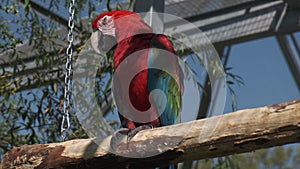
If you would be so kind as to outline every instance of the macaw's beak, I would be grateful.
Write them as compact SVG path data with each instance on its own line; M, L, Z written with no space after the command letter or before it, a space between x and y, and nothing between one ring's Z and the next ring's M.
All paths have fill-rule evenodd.
M107 52L114 47L117 43L116 38L114 36L108 35L103 34L102 31L98 30L94 30L91 36L91 40L92 46L97 53L100 53Z

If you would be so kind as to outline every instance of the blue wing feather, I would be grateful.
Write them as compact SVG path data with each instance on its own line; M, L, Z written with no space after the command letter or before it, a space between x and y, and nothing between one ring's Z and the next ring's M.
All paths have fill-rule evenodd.
M157 109L164 108L163 112L160 116L160 122L162 126L172 125L173 124L180 123L181 100L181 96L180 87L170 75L162 70L151 68L159 62L164 62L164 64L171 64L166 60L164 60L163 52L158 52L161 50L156 50L155 48L151 48L149 52L148 61L148 88L150 92L158 88L166 97L164 96L165 102L160 95L151 95L153 101ZM168 169L176 169L178 165L171 165L165 168ZM161 167L156 169L162 169ZM165 106L162 105L165 104Z
M166 97L165 109L164 110L160 117L161 122L162 126L170 125L181 122L180 121L180 113L177 105L175 105L176 103L173 99L176 99L172 94L174 95L174 92L171 90L180 90L179 89L179 87L175 88L171 88L170 84L175 81L170 75L162 70L152 68L148 69L148 88L150 92L153 90L158 89L163 92ZM155 49L151 49L149 53L148 61L149 65L154 65L156 61L162 61L157 58L164 56L157 56L157 54L162 54L159 52L155 52ZM161 107L160 103L161 104L164 104L161 100L160 96L155 94L153 99L156 106L157 107ZM179 92L175 92L175 94L180 94L180 92L178 91ZM180 97L182 96L178 96L176 97ZM179 100L181 101L181 97Z

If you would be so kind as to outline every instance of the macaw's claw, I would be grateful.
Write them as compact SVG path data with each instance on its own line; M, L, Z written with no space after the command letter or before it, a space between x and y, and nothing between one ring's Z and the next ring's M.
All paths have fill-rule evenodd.
M128 135L127 142L129 143L132 138L140 131L148 129L152 129L154 127L151 125L142 125L140 126L129 130Z
M126 139L128 142L128 134L130 130L131 129L126 128L122 128L117 130L112 134L111 143L110 141L110 146L112 150L116 150L118 146L122 141L124 139Z
M124 139L126 139L127 143L127 145L136 134L140 131L153 128L153 126L151 125L143 125L132 129L124 128L119 129L115 131L112 135L111 141L110 144L112 150L116 150L118 146L122 141Z

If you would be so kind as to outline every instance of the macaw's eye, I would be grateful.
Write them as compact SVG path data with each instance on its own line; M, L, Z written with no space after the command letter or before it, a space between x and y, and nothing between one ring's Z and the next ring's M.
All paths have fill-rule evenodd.
M107 15L102 18L102 23L103 25L107 24L108 20L108 16Z

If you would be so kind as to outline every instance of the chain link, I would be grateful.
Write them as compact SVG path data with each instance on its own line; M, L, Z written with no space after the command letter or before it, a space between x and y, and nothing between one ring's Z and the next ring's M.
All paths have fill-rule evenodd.
M66 69L65 75L65 79L64 83L65 83L64 91L63 110L63 115L61 127L61 136L63 141L65 140L67 133L70 127L70 122L69 113L71 109L71 84L72 64L72 59L73 49L72 49L74 37L73 33L74 27L74 22L75 4L75 0L70 0L69 13L70 15L68 23L69 32L68 33L67 39L69 43L69 44L66 51L67 57L66 65L65 69Z

